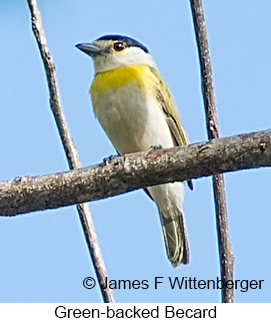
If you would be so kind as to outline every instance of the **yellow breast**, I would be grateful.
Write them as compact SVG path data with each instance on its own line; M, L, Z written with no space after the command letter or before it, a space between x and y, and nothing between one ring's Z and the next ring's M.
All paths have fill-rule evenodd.
M90 90L92 99L93 110L100 123L115 147L121 154L148 149L152 141L147 138L151 132L148 129L148 123L151 118L150 116L158 110L157 114L161 113L155 104L155 98L151 93L153 86L153 74L151 70L148 66L140 65L135 65L131 66L125 66L99 73L95 76ZM158 121L155 116L153 122Z
M133 83L135 86L143 88L147 81L151 76L150 70L148 66L140 65L135 65L131 66L125 66L99 73L95 77L91 86L90 91L92 96L95 96L95 94L108 91L108 90L112 90L117 89L129 83Z

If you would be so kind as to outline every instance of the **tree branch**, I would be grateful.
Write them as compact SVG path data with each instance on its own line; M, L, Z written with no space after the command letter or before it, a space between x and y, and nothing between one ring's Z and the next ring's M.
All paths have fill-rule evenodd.
M199 55L201 69L202 87L206 118L208 137L210 139L219 138L219 130L214 91L210 56L203 8L201 0L190 0ZM213 186L215 202L216 218L218 237L218 241L220 260L221 276L223 280L233 280L233 262L234 260L230 242L225 193L223 174L213 175ZM222 302L230 303L234 302L234 290L225 288L222 291Z
M215 139L207 142L167 149L160 149L120 156L111 159L101 164L89 167L56 174L34 177L23 177L10 181L0 182L0 215L11 215L65 206L104 198L140 188L169 182L180 181L231 171L267 166L271 166L271 131L263 131L255 133L240 135L222 139Z
M62 106L59 92L57 82L54 63L49 51L42 23L41 15L36 0L27 0L32 19L32 27L40 52L46 73L50 97L50 104L57 126L66 155L70 169L80 168L81 166L79 155L72 139ZM77 208L85 237L99 283L100 289L105 303L106 302L114 302L113 293L109 288L103 289L100 287L105 284L105 279L107 275L101 252L91 215L89 207L87 204L79 204Z

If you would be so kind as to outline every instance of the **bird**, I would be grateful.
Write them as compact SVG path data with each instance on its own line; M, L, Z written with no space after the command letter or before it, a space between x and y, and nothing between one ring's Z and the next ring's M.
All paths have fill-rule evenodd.
M76 44L77 48L92 58L94 66L94 77L90 89L90 94L94 113L116 150L120 155L148 150L152 147L160 147L167 148L189 144L188 138L180 118L174 98L159 72L154 59L147 47L131 37L113 34L101 36L92 42ZM184 186L183 182L170 183L147 187L146 192L157 205L165 243L166 252L169 260L174 267L189 263L189 247L182 205L184 193ZM188 186L193 189L192 181L188 180Z

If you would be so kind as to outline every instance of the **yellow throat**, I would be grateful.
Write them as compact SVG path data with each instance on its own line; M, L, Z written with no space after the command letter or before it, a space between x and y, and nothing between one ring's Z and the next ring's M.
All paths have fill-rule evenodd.
M91 86L90 91L92 96L98 93L105 92L111 90L117 89L128 83L134 83L135 86L143 88L148 80L152 75L149 67L144 65L134 65L130 66L125 66L103 72L98 73L95 77Z

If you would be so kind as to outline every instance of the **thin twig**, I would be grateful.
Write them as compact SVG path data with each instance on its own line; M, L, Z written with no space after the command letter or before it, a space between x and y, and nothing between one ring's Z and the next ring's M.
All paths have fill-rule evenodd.
M208 139L219 138L219 133L218 122L214 92L213 83L211 64L208 42L203 9L202 2L201 0L190 0L197 43L201 69L202 85L202 89L205 109L208 135ZM234 260L230 242L229 233L226 204L225 192L223 175L221 174L213 176L213 187L215 200L215 204L217 227L221 274L222 279L227 280L233 280L233 264ZM222 302L229 303L234 302L234 290L225 288L226 289L222 289Z
M54 63L49 51L42 23L41 15L36 0L27 0L31 14L33 31L38 44L39 49L46 73L50 98L50 104L58 129L68 162L70 169L80 168L81 166L79 155L71 136L61 103ZM99 283L104 302L114 302L112 291L108 288L102 289L101 286L105 285L105 281L107 274L95 230L88 204L78 204L77 208L87 244Z
M23 177L10 181L0 182L0 215L10 215L64 206L103 198L140 188L169 182L180 181L223 172L265 166L271 166L271 130L252 134L242 135L221 139L214 139L208 142L173 148L153 150L115 157L104 163L98 165L56 174L34 177Z

